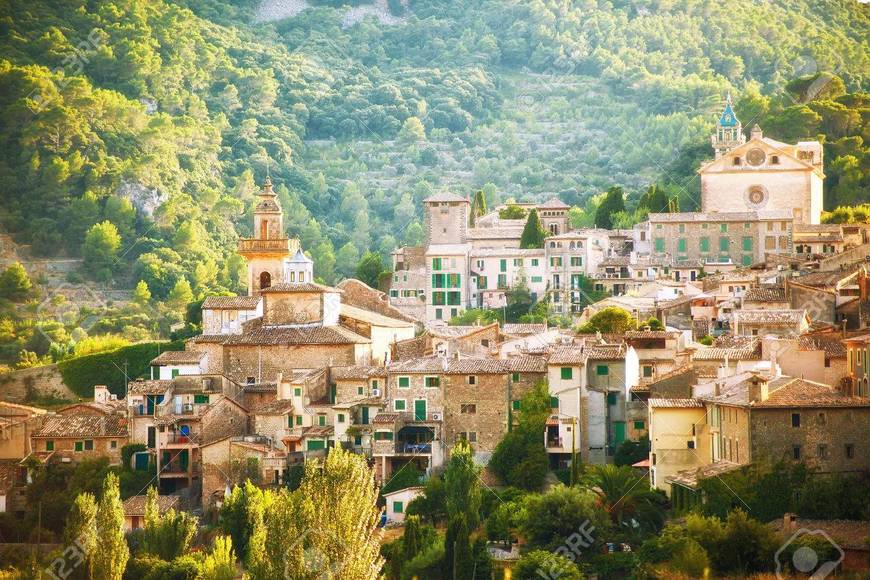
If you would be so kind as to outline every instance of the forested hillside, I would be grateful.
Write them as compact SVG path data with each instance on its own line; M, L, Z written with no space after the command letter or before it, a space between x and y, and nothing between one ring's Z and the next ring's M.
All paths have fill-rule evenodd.
M0 7L0 224L18 243L30 244L33 255L84 257L81 275L122 289L147 284L147 304L177 303L209 293L241 291L242 262L233 252L236 236L247 233L255 186L270 172L285 209L287 229L314 256L317 274L327 283L354 273L361 254L370 249L385 256L396 245L421 241L420 201L432 191L445 188L464 194L483 187L490 199L559 197L586 210L574 212L578 223L591 223L600 192L622 185L630 203L621 223L642 217L633 210L642 191L657 181L684 211L696 204L695 166L709 151L709 134L725 93L732 91L746 126L758 119L772 137L786 140L828 134L829 206L867 200L867 80L870 76L870 8L852 0L598 2L555 0L415 0L389 3L397 22L386 26L373 17L345 27L341 2L320 0L291 19L255 23L259 1L7 0ZM0 341L19 346L23 338L11 329Z

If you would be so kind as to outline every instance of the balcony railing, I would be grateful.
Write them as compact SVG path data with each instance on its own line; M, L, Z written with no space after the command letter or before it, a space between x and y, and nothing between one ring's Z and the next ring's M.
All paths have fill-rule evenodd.
M238 246L239 251L287 252L291 251L291 240L284 238L279 239L240 239Z
M164 440L165 444L181 444L198 445L198 436L195 434L190 434L186 435L179 433L169 433L165 435Z
M400 442L396 443L396 449L397 453L427 454L432 452L432 443L422 443Z
M562 448L562 438L552 438L546 440L546 447L549 448Z

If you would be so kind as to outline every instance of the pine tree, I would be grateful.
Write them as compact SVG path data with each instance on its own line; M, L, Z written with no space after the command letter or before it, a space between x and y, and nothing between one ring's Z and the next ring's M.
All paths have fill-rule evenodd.
M129 552L124 533L124 519L123 506L120 498L118 476L110 472L104 481L102 496L99 502L95 519L96 527L96 540L92 560L92 580L121 580L129 557Z
M471 211L469 215L469 226L474 227L477 218L487 214L487 204L485 195L483 190L478 190L473 197L471 205Z
M540 221L537 211L533 208L529 213L520 241L520 248L525 249L534 249L543 247L546 234Z
M84 260L84 268L95 280L108 281L111 277L118 264L118 253L121 247L121 237L116 226L111 222L107 220L92 226L87 232L82 248L82 253Z
M177 312L184 312L188 304L194 300L194 296L190 285L186 278L181 277L175 284L169 294L167 301L170 306Z
M625 211L624 191L621 187L615 186L608 189L606 196L597 209L595 221L597 227L607 229L613 229L613 214L620 212Z
M421 520L419 515L411 515L406 517L405 522L405 527L402 546L403 552L403 561L408 562L416 556L420 551L422 547L421 542Z
M21 301L27 297L32 287L32 283L25 269L20 262L15 262L8 267L0 276L0 297L14 301Z
M138 305L143 306L147 305L151 299L151 293L147 283L143 280L140 280L134 290L133 297L133 302Z
M448 528L445 540L445 558L443 564L444 578L470 578L467 574L473 566L470 539L470 531L476 529L479 524L479 513L481 504L480 487L480 469L473 461L474 454L471 445L465 441L458 441L451 451L451 456L444 474Z

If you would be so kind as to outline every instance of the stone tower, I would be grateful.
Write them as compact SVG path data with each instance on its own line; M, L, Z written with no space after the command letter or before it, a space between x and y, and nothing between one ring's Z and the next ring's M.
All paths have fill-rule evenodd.
M238 253L246 259L248 264L248 295L257 295L263 289L284 281L284 262L298 247L298 241L286 238L283 231L283 214L277 196L273 190L271 181L268 176L258 195L259 199L254 211L254 237L239 239Z
M427 246L442 244L463 244L467 242L467 232L470 203L468 199L449 193L436 193L423 201L426 242Z
M746 142L745 136L742 131L742 125L736 116L733 110L730 92L727 96L725 106L717 122L716 131L711 138L712 146L715 152L715 158L718 159L726 152Z

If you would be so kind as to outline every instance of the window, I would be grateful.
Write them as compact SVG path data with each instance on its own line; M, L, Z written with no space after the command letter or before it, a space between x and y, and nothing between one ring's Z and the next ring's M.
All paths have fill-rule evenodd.
M502 259L500 260L499 271L502 272L506 272L507 259Z
M752 241L752 237L747 236L742 238L742 245L743 251L752 251L753 246Z
M318 425L321 426L326 426L326 416L324 415L318 415Z
M581 267L582 265L582 257L571 257L570 260L570 265L573 267Z
M84 448L84 444L83 441L76 441L74 445L74 448L75 452L82 452Z
M562 258L560 257L551 257L550 260L550 266L553 267L561 267L562 265Z
M440 378L436 376L429 376L424 378L424 386L427 388L438 388L440 385Z
M654 239L655 252L664 252L665 250L665 239L663 238L658 237Z
M685 224L682 224L682 223L678 225L678 229L679 233L684 233L685 231Z
M54 451L54 441L52 440L47 440L45 443L45 450L48 451Z
M539 260L537 259L532 259L531 261L531 265L532 267L536 267L539 266Z
M845 454L848 459L853 459L855 455L854 450L854 444L848 443L849 444L845 444Z
M699 243L700 251L703 252L709 252L710 250L710 246L709 237L702 237L700 238L699 239Z
M393 441L393 433L389 431L378 431L374 433L374 439L377 441Z
M299 397L303 396L302 395L302 388L300 387L295 387L293 391L294 392L294 396Z
M817 449L817 454L818 458L822 459L826 459L828 456L828 448L826 444L818 444Z
M392 289L390 291L390 297L393 298L397 298L398 296L398 290Z
M730 242L728 237L719 237L719 251L725 253L729 252Z
M570 367L561 367L560 372L560 378L563 380L571 380L573 376L573 369Z
M550 407L553 409L558 409L559 407L559 400L557 396L551 396L550 399Z
M542 281L542 276L531 276L531 282L534 283L541 283Z
M607 403L610 407L617 404L617 393L613 392L608 392L607 395Z
M435 312L436 319L440 320L444 318L443 317L442 309L436 307Z
M609 374L609 369L608 365L597 365L596 368L596 375L601 376L605 376Z
M476 383L476 376L474 375L469 375L467 378L467 383L470 385L475 385Z
M460 405L460 414L476 414L476 404L464 403Z
M800 426L800 413L792 413L791 416L791 421L792 427L797 428L801 427Z
M741 164L741 158L739 157L734 157L733 160L733 165L736 166L740 166Z
M393 504L393 512L398 514L399 513L403 513L403 502L401 501L394 501Z
M741 262L743 266L750 266L752 263L752 259L751 255L746 254L748 255L743 255L741 259Z
M826 414L823 412L819 412L817 416L817 423L820 425L825 425L826 423Z
M432 288L445 288L447 285L447 276L444 274L432 274Z
M410 386L410 377L406 376L402 376L398 377L398 387L401 388L409 388Z
M467 441L473 443L477 443L477 432L458 432L456 439L461 440Z
M512 409L516 411L519 411L521 407L521 401L519 400L516 400L512 401Z
M344 423L345 421L345 414L341 413L337 414L337 422L340 423Z
M85 451L92 451L94 448L94 444L93 440L85 440L84 443L84 447Z
M360 395L364 395L364 387L360 386L358 386L357 389L357 394Z
M394 410L397 411L405 411L406 409L406 401L403 399L398 399L394 400Z
M117 447L117 441L115 440L111 440L110 443L110 449L116 449Z
M301 415L297 415L296 417L295 415L295 424L298 426L302 426L303 424L303 418Z
M771 165L778 165L779 163L779 158L777 155L773 155L772 157L771 155L770 161Z
M524 260L515 258L514 260L513 258L513 266L516 267L522 267L523 265L523 261Z
M520 374L518 373L512 373L512 375L511 377L513 382L518 382L520 379Z
M720 226L720 232L723 233L727 233L728 231L728 224L726 223L721 223Z
M642 421L634 421L634 429L637 430L644 430L645 428L645 421L640 420Z
M678 241L678 252L683 253L687 252L687 242L685 238L679 238Z
M497 288L502 289L508 288L507 287L507 282L506 275L504 274L499 274L497 280Z
M194 403L197 404L208 404L209 400L209 399L208 395L202 394L195 394L194 397Z
M442 258L433 258L432 261L432 269L437 271L442 269Z
M487 277L485 276L481 276L477 277L477 287L479 290L483 290L487 289L488 284L487 283Z
M645 365L644 367L643 365L643 377L645 378L649 378L653 376L653 367L649 365Z

